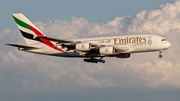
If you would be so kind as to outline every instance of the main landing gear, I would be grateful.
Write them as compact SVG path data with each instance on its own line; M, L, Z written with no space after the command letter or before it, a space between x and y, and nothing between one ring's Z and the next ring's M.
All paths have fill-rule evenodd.
M162 58L162 50L159 50L159 54L158 57L161 58Z
M84 59L84 62L93 63L99 63L97 62L105 63L105 60L101 59L103 58L97 59L96 59L93 57L89 59Z

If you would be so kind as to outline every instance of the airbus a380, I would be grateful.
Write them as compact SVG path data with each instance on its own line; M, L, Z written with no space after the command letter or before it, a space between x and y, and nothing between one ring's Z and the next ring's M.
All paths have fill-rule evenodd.
M52 38L45 35L31 22L24 15L20 13L16 13L12 15L26 43L26 45L16 44L6 44L8 45L16 47L20 50L23 51L40 54L53 56L64 57L79 57L84 58L84 62L95 63L102 62L100 63L105 63L105 60L103 60L103 57L110 57L125 58L129 58L131 53L159 51L159 53L158 57L162 59L162 54L161 56L162 51L168 49L171 45L166 39L160 36L147 34L128 35L118 36L99 37L91 38L87 38L69 39L65 40L65 39Z

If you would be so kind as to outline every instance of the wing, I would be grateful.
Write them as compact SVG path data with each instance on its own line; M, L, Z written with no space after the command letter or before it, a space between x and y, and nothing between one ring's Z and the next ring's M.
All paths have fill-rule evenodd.
M130 53L134 51L134 49L130 47L126 46L121 46L111 45L107 45L109 46L105 45L93 44L90 46L94 48L90 48L92 49L86 52L81 52L81 51L78 53L84 54L86 56L115 56L115 57L120 55L123 54Z
M134 51L134 49L130 47L126 46L114 46L114 47L116 51L116 53L129 53L133 51Z
M38 38L43 38L51 41L56 42L57 47L58 45L63 47L64 49L66 46L67 50L65 51L71 50L75 50L75 46L77 43L81 43L81 41L79 41L67 40L61 39L53 38L45 36L38 36Z

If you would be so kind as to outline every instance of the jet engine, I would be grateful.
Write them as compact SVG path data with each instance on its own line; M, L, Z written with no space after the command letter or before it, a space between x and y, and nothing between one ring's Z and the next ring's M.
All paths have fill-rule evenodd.
M115 52L115 48L112 46L107 46L105 47L101 47L99 50L100 54L109 55L116 53Z
M77 43L75 46L76 50L83 51L89 51L91 48L91 44L89 43Z

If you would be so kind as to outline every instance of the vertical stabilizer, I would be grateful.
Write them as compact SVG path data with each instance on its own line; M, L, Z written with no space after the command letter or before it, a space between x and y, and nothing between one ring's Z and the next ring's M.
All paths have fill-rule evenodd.
M45 36L33 23L29 20L21 13L16 13L12 14L12 15L17 25L25 40L28 45L31 44L35 44L39 42L37 41L42 41L36 36Z

